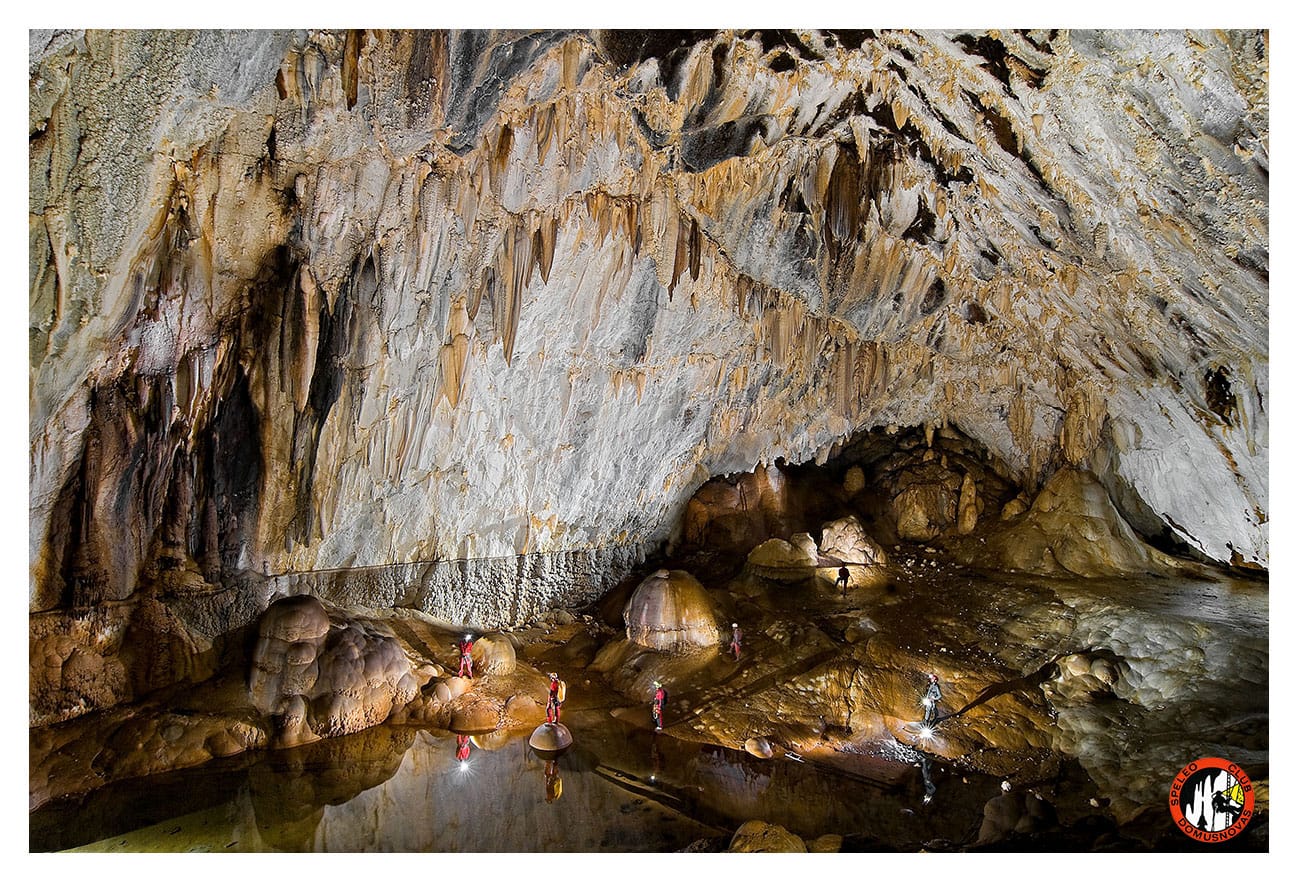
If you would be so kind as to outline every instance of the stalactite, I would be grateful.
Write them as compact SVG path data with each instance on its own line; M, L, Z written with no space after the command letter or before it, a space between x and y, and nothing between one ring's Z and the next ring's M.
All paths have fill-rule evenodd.
M501 291L503 295L498 333L503 346L505 361L511 364L524 292L535 265L532 254L533 238L523 225L516 222L512 230L505 232L503 258L499 275L502 281Z
M700 270L702 247L702 234L696 218L691 217L689 223L688 252L689 269L692 281L698 281Z
M556 106L552 103L538 109L535 114L534 119L536 155L538 164L543 165L552 147L552 141L555 131Z
M460 399L467 374L468 358L471 348L470 333L470 322L463 299L457 298L452 305L448 321L446 336L447 342L440 350L440 362L442 370L442 393L451 408L455 409ZM507 348L507 363L511 351Z
M544 217L539 220L537 231L534 235L533 250L543 283L548 282L553 261L555 248L556 223L553 218Z
M691 249L691 227L693 221L682 216L674 227L675 233L675 246L670 283L667 288L670 300L679 279L690 263Z
M855 238L861 222L861 164L853 149L848 145L840 145L833 163L833 167L824 189L825 227L828 248L832 262L837 262L840 256Z

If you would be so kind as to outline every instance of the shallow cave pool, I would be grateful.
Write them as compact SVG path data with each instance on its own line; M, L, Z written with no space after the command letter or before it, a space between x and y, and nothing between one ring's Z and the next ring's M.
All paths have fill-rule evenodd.
M802 838L809 851L1099 851L1268 850L1267 813L1231 843L1205 847L1171 826L1166 801L1172 774L1195 756L1223 756L1242 763L1265 789L1268 770L1267 589L1263 583L1230 580L1058 581L966 573L910 580L859 598L820 590L738 593L736 606L750 621L800 625L820 667L810 674L776 639L753 629L751 666L686 696L697 715L656 734L643 713L627 715L628 699L590 674L563 712L575 744L558 758L545 759L528 745L529 728L472 734L395 723L293 749L256 751L189 769L113 783L89 793L48 802L29 815L31 851L160 852L714 852L726 850L740 825L757 819ZM953 755L950 724L927 744L841 726L765 760L734 747L740 729L788 704L802 687L826 690L826 671L876 664L878 673L912 664L908 643L939 649L948 671L1052 672L1045 681L1005 682L1043 710L1041 730L1022 756L1055 756L1049 775L1014 777L1013 798L1049 806L1049 817L1011 817L1020 828L989 837L989 808L1009 788L1007 773L993 774L984 750ZM992 711L962 731L995 743L1022 737L1024 721ZM1079 658L1110 667L1118 679L1103 697L1060 673ZM1008 700L980 695L970 715ZM854 626L870 634L850 645L843 636Z

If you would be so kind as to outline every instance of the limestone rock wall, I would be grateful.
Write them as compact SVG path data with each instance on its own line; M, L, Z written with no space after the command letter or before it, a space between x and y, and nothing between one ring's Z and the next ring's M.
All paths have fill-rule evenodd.
M776 459L825 459L851 434L871 426L954 423L1036 484L1058 464L1085 466L1103 477L1120 503L1218 560L1267 566L1268 34L1251 32L274 32L32 32L30 43L31 610L125 599L158 568L219 584L233 575L590 550L615 562L665 538L704 479ZM429 609L463 619L487 583L467 575Z

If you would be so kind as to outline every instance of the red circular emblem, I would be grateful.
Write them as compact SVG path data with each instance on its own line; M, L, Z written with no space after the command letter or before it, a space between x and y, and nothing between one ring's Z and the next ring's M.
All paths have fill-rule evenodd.
M1180 830L1197 841L1209 843L1223 842L1234 837L1244 829L1253 815L1255 797L1250 779L1238 765L1220 758L1209 757L1196 760L1182 769L1175 778L1170 789L1169 806L1174 822Z

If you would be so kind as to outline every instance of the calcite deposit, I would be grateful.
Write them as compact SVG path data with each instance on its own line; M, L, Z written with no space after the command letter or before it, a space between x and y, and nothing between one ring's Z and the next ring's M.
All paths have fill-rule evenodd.
M880 565L887 563L887 557L883 550L866 532L857 516L850 515L823 525L819 547L820 554L839 560L845 564Z
M258 624L258 641L252 657L249 685L253 706L275 720L275 744L282 746L300 745L321 738L355 733L386 720L394 710L401 709L419 693L420 683L406 654L389 628L371 626L344 618L334 625L321 601L311 596L297 596L278 601L270 606Z
M705 588L687 571L658 570L640 583L629 599L623 614L628 640L640 646L657 650L672 651L718 646L720 639L714 602Z
M656 680L670 692L663 739L731 751L751 764L919 764L931 798L930 761L1016 782L1078 777L1129 837L1167 793L1161 763L1203 748L1177 726L1194 724L1267 778L1266 586L1269 555L1269 33L1260 30L764 30L695 31L35 30L29 33L29 652L32 806L265 748L330 758L316 743L348 740L382 756L356 787L396 777L388 749L458 735L457 750L498 748L542 723L548 671L560 669L578 697L565 716L583 772L622 788L634 778L579 754L584 732L615 727L640 752ZM832 800L812 831L749 800L749 780L702 797L691 789L657 795L717 847L833 849L847 812ZM977 797L976 814L933 829L969 829L971 848L1058 832L1053 807L1019 790ZM354 847L315 802L258 842L312 848L317 828ZM946 717L938 736L915 727L925 672L940 676ZM896 813L879 814L879 842L921 847ZM691 767L700 782L733 775L716 753ZM475 678L454 676L463 634L473 634ZM781 784L801 801L825 788L800 778ZM743 653L722 653L729 622L743 628Z
M1035 486L1057 462L1100 474L1126 514L1162 526L1213 560L1267 566L1268 35L1262 32L1155 32L286 32L32 31L30 57L31 609L127 598L150 567L194 574L194 586L252 573L588 551L593 591L626 574L625 558L666 539L694 489L708 476L822 457L866 426L955 423ZM529 583L525 563L491 615L504 622L567 591ZM451 616L487 584L470 578L463 592L425 602Z

